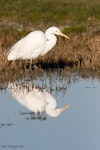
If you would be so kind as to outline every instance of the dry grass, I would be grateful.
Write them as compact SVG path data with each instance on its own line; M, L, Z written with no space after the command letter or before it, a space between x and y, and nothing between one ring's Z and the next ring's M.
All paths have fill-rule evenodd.
M56 46L49 52L45 55L34 60L33 61L35 64L40 66L43 68L55 68L64 67L79 68L77 69L83 68L96 70L100 69L100 33L99 31L97 32L90 32L79 34L74 34L70 35L71 40L67 40L60 38L59 38ZM9 67L13 70L18 70L16 69L24 68L24 70L29 63L27 60L23 61L19 60L11 63L8 62L7 59L6 55L10 48L11 43L15 43L11 41L13 41L13 37L8 38L10 37L7 34L5 38L4 34L2 38L1 37L0 50L0 54L1 52L0 59L0 71L9 69ZM4 47L4 43L6 43L5 45Z
M39 61L45 64L48 64L48 67L51 63L51 65L56 64L60 66L66 66L73 67L84 68L99 69L100 67L100 35L94 35L90 36L86 34L82 34L84 35L72 35L70 41L63 41L60 39L58 44L55 48L42 58L39 59Z
M57 76L61 76L63 78L71 75L71 70L75 70L84 71L79 75L86 78L90 74L91 76L96 73L98 73L92 77L97 76L100 80L100 0L85 0L77 0L79 1L73 0L42 0L40 4L40 0L21 0L17 1L9 0L1 0L0 3L1 8L0 9L0 84L2 84L1 88L7 85L6 83L10 81L19 79L24 77L30 75L30 70L28 69L29 61L27 60L23 61L19 60L11 63L7 61L7 53L14 43L23 37L28 33L34 29L44 30L50 26L54 25L60 27L64 32L70 36L71 40L66 40L59 37L57 44L51 51L44 56L32 61L37 65L46 70L48 76L52 74L52 71L55 71L57 67ZM40 70L35 72L36 76L37 77L42 75ZM49 73L47 69L52 70ZM92 74L88 71L92 70Z
M42 0L40 4L40 0L21 0L13 2L12 0L2 0L0 3L1 7L0 12L0 64L0 72L22 69L26 70L26 66L28 65L29 61L21 61L21 60L10 63L7 60L6 54L14 43L18 40L24 36L33 29L39 29L43 30L50 26L54 25L63 27L65 33L68 33L71 38L71 41L62 40L62 38L59 38L57 46L52 49L48 54L33 61L35 64L39 65L43 68L57 68L62 67L62 68L66 66L70 68L79 68L77 69L83 68L96 70L100 70L100 13L100 1L91 0L91 4L89 0L77 0L79 1L73 0Z

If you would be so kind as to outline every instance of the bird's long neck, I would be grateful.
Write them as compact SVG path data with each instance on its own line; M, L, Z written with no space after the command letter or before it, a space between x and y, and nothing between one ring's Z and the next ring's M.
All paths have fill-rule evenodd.
M47 40L45 44L44 50L42 55L46 54L46 53L52 49L55 45L57 41L57 39L55 35L50 33L47 31L46 30L45 34L47 38Z
M56 117L60 115L61 113L59 109L47 109L46 112L49 116L54 117Z

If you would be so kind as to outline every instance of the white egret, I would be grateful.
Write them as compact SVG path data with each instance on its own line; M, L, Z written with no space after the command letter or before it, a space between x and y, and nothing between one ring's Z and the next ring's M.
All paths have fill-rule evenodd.
M7 54L8 61L10 61L20 59L24 60L25 59L30 59L32 63L32 59L34 59L38 57L39 56L45 55L48 51L49 51L56 45L57 39L55 35L59 35L64 37L68 39L71 39L68 36L63 33L56 27L51 27L49 28L45 31L45 33L41 31L37 30L38 31L34 31L30 33L23 38L19 40L19 41L15 43Z
M49 93L45 90L42 90L34 87L33 89L32 85L23 85L25 84L19 85L14 83L10 83L9 82L8 87L10 90L12 95L17 101L28 109L32 112L36 113L37 114L43 114L41 113L46 112L49 116L54 117L55 117L59 116L62 112L68 108L69 108L69 105L66 105L63 107L56 109L57 103L55 98Z

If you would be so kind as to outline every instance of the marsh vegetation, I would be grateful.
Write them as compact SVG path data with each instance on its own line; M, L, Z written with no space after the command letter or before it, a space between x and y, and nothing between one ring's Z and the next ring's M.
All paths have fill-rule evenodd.
M37 29L45 31L49 26L56 26L60 28L63 32L68 34L71 40L69 41L59 38L57 44L48 54L33 61L37 65L43 68L62 68L66 67L69 68L86 69L90 69L100 71L100 1L91 0L91 2L88 0L54 0L56 1L50 0L42 0L40 3L40 0L21 0L15 1L9 0L6 2L5 0L1 0L0 3L1 8L0 9L0 72L2 73L22 69L26 70L29 63L28 59L24 61L19 60L12 63L8 63L6 56L7 53L11 47L16 41L20 39L33 30L37 30Z

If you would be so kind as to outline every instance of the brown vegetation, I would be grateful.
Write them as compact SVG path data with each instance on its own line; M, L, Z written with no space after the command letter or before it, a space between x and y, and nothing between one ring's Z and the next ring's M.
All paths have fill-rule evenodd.
M55 68L64 67L79 68L77 69L84 68L88 69L99 70L100 68L100 31L98 30L93 31L95 32L90 32L78 34L70 34L70 40L66 40L61 38L59 38L56 46L49 52L45 55L36 59L37 60L33 60L34 64L41 66L43 68ZM1 36L0 45L0 71L7 70L11 69L16 70L20 68L24 68L24 70L29 63L30 62L26 60L24 61L19 60L11 63L10 64L7 60L7 56L6 55L10 48L12 44L13 43L14 43L13 39L16 40L10 34L6 35L2 34ZM18 37L19 39L20 35L16 35L16 39Z
M100 31L100 1L91 0L91 4L89 0L60 0L42 0L41 3L37 0L33 1L26 0L16 1L13 4L13 0L4 1L0 1L0 5L2 6L0 10L0 74L5 72L6 74L14 71L18 71L23 69L27 72L27 67L29 63L27 60L23 61L19 60L12 63L8 63L6 55L7 53L14 43L23 37L33 29L39 29L44 30L50 26L54 25L59 27L61 26L65 33L69 34L71 41L59 39L56 46L46 55L35 60L33 60L34 64L41 66L43 68L60 68L58 67L65 68L63 67L72 68L76 68L80 69L82 68L86 69L99 70L100 68Z

